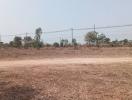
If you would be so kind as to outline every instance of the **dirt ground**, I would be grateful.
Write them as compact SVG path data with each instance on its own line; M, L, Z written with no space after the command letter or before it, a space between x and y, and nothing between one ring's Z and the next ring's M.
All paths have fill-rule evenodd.
M82 48L75 50L72 48L47 48L39 50L27 49L28 50L22 49L0 49L0 100L132 100L132 48L126 48L128 47L124 48Z
M43 48L39 49L41 50L33 49L24 49L8 48L0 48L0 60L6 59L10 60L15 59L33 59L50 58L71 58L76 57L74 58L79 57L95 57L93 58L102 57L128 57L132 56L132 47L117 47L109 48L111 47L105 48L100 48L92 47L88 48L84 47L77 48L75 49L70 47L68 48L56 48L50 47L46 48L47 47Z

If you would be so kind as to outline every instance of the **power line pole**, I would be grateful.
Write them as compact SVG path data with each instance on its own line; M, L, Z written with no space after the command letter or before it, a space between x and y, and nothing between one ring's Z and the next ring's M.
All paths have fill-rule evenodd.
M94 23L94 31L96 35L96 47L98 44L98 33L96 31L96 27Z
M24 41L25 43L23 44L27 44L27 34L26 32L26 36Z
M71 43L72 41L72 47L73 45L73 33L74 35L73 31L74 31L72 27L71 29L71 33L72 39Z
M96 28L94 23L94 25L94 32L96 32L95 30Z

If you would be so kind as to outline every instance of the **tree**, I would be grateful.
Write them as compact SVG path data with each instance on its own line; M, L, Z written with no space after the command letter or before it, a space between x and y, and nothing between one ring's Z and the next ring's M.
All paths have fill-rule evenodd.
M109 44L111 40L109 40L111 39L106 37L104 41L104 43Z
M14 43L13 41L10 41L9 45L12 47L13 47Z
M26 36L26 38L25 36L23 40L24 42L24 47L26 48L34 46L33 45L33 40L30 36Z
M106 38L107 37L103 34L99 34L98 37L98 43L101 44L99 43L104 43L104 42Z
M73 39L72 42L74 46L77 46L77 40L75 39Z
M22 41L21 43L22 39L21 37L17 37L17 35L14 39L13 44L14 47L18 47L18 48L22 46Z
M119 41L117 39L113 41L112 42L112 46L118 46L119 45Z
M25 38L24 36L24 41L27 42L31 42L33 40L30 36L26 36Z
M124 45L128 44L129 40L128 42L128 39L124 39L123 41Z
M68 40L66 39L62 39L60 42L60 46L63 47L68 45Z
M97 34L99 33L92 31L90 32L88 32L85 36L85 40L87 43L87 44L91 45L91 43L95 43L93 44L97 43Z
M37 28L35 32L35 38L34 47L40 48L40 46L41 48L43 43L41 41L42 29L41 28Z
M59 47L59 43L56 42L52 45L55 47Z

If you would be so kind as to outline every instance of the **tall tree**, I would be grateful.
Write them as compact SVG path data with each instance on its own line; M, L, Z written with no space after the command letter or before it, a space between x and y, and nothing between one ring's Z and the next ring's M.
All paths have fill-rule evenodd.
M41 37L42 33L42 29L41 28L37 28L35 32L35 40L36 42L40 42Z
M88 42L86 43L90 45L92 43L96 44L97 42L97 35L98 33L94 31L90 31L92 32L88 32L85 36L85 41Z
M35 40L34 47L40 48L40 46L41 48L43 43L41 41L42 29L41 28L37 28L35 32Z

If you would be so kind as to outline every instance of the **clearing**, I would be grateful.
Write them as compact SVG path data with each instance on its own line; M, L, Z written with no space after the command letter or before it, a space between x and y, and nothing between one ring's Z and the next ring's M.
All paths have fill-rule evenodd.
M132 100L132 48L126 48L81 48L77 50L73 50L72 48L48 48L39 50L29 49L15 49L11 48L5 49L0 49L0 88L0 100Z

